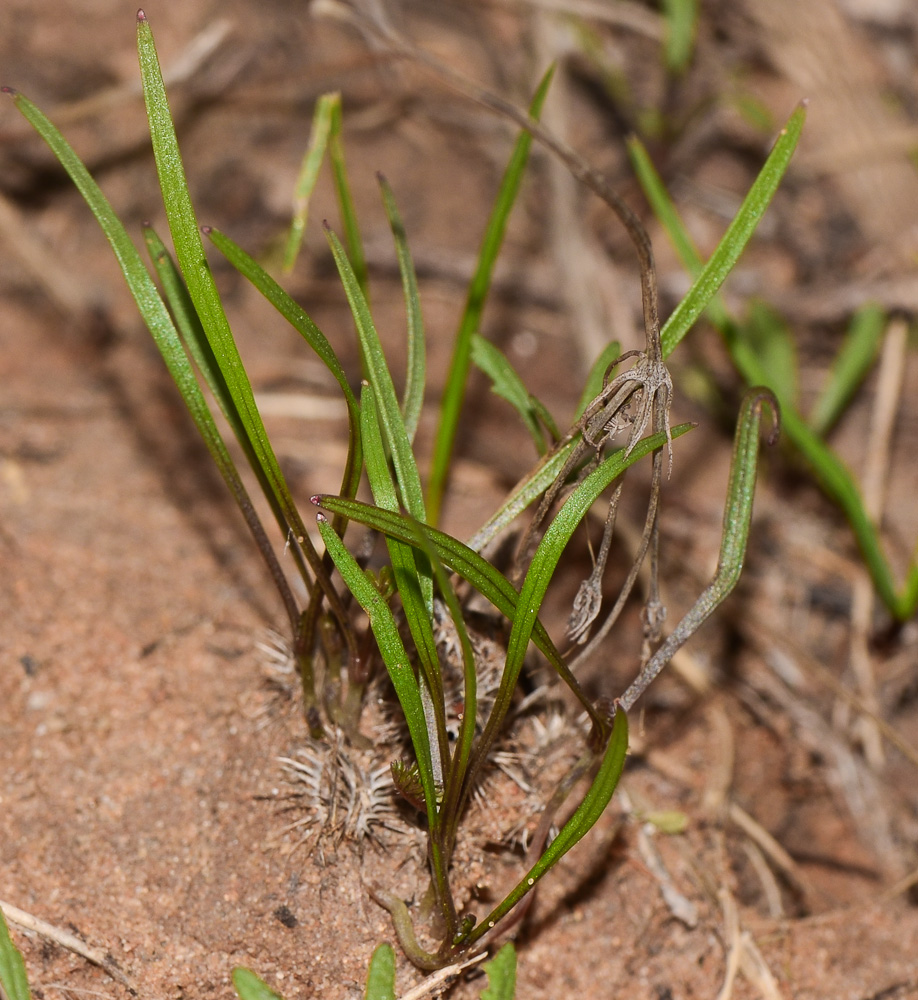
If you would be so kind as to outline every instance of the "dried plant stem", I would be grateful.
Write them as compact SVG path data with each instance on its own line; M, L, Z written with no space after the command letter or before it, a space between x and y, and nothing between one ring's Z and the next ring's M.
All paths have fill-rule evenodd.
M867 513L878 526L882 520L891 453L891 443L903 386L908 326L904 318L896 317L889 325L882 349L875 403L870 430L862 486L864 505ZM878 713L876 684L869 644L875 596L874 588L866 568L860 567L853 586L850 661L861 696L873 715ZM857 727L867 760L877 771L884 765L884 755L880 734L875 722L869 716L860 716Z
M100 950L90 947L70 932L51 924L32 915L7 902L0 900L0 908L8 921L24 929L35 933L78 955L101 968L112 978L128 988L131 993L136 996L136 991L131 982L117 966Z
M884 738L918 769L918 749L911 744L889 723L870 708L861 696L844 685L833 672L809 653L787 633L781 632L751 611L739 624L744 637L754 646L764 652L771 650L776 646L783 649L793 657L795 663L818 682L832 691L857 711L870 718Z
M398 1000L421 1000L439 993L445 989L459 976L467 969L482 962L487 956L487 952L482 952L460 963L450 965L438 970L426 978L402 995Z

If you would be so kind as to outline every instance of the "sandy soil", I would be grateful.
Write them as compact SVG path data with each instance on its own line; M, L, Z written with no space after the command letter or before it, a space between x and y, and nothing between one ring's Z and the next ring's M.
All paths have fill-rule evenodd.
M87 211L9 105L0 112L3 268L0 285L0 899L75 934L109 957L141 998L229 997L232 965L247 963L287 997L359 998L370 952L392 929L365 889L378 880L410 899L424 892L423 847L416 833L384 834L381 844L326 843L318 853L297 849L296 805L277 759L306 745L294 692L271 678L256 644L284 618L236 515L200 446ZM768 457L741 591L690 648L702 695L674 673L649 697L620 797L545 886L520 935L519 1000L568 997L898 999L918 997L917 788L918 633L913 622L894 629L878 606L860 633L851 615L863 573L846 524L786 451ZM918 19L906 2L864 15L863 4L820 2L815 32L837 56L828 62L805 24L748 3L704 3L695 64L681 82L668 81L658 58L661 23L651 7L608 5L611 22L585 21L619 79L616 102L568 22L524 4L398 4L392 19L441 58L521 103L551 55L563 65L549 120L641 205L623 153L623 134L662 115L650 147L705 251L710 251L762 160L774 129L757 129L736 109L753 98L777 127L801 96L812 96L811 123L785 186L727 291L735 308L759 294L782 310L798 341L803 399L812 399L853 308L871 298L907 315L915 305L916 176L907 159L918 118ZM397 357L402 328L401 295L373 177L381 169L395 187L420 269L435 397L473 257L512 134L501 122L301 4L228 2L147 6L165 66L180 66L200 32L214 33L216 49L172 90L199 214L257 252L282 233L316 95L344 90L347 153L367 234L379 327ZM563 421L578 397L584 368L609 323L634 347L639 304L633 255L620 231L539 154L514 222L485 327ZM130 225L162 220L136 87L133 6L102 0L37 10L25 0L9 0L0 11L0 82L20 88L59 121ZM678 451L663 518L668 600L676 613L704 583L715 564L737 381L715 336L700 330L675 363L678 417L702 424ZM446 527L467 537L532 461L523 433L478 380ZM292 336L235 276L215 265L256 387L332 399L332 389ZM897 573L915 544L918 366L907 355L883 525ZM329 419L268 421L298 496L337 489L346 433L333 408ZM290 286L354 368L350 323L317 222L336 215L329 185L323 182L303 258ZM37 997L126 994L124 984L40 936L14 928ZM505 885L519 861L489 848L488 824L512 826L515 805L505 797L469 836L460 882ZM876 713L905 741L905 751L874 737L836 688L858 691L849 652L865 637ZM834 438L846 462L862 469L878 392L873 374ZM611 668L598 663L588 678L597 695L620 692L638 644L632 615ZM637 818L659 808L683 810L689 827L679 836L650 833ZM664 239L654 231L666 304L686 285ZM565 296L585 277L596 294L571 306ZM739 940L747 943L736 983L724 987ZM478 997L482 980L456 983L450 996ZM400 991L422 978L400 955ZM559 584L569 600L579 577ZM563 622L563 593L550 613Z

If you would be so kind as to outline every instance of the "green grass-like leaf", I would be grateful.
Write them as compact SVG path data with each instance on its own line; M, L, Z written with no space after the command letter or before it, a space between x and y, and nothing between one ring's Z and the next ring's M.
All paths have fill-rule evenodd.
M876 360L886 322L886 311L879 305L871 303L861 308L853 317L848 329L841 349L834 359L828 379L809 416L809 425L818 436L824 437L839 419Z
M368 616L373 633L405 717L417 761L431 828L437 828L437 797L430 751L430 740L418 683L391 610L323 515L319 513L317 520L319 530L327 549L346 585Z
M791 116L781 133L763 167L717 248L698 276L692 287L673 312L661 330L661 341L663 357L669 356L707 306L735 264L759 223L785 172L795 149L805 120L805 107L801 105ZM638 171L643 184L644 179Z
M764 405L773 411L775 424L770 440L773 444L778 436L779 411L775 397L768 388L756 387L746 392L736 427L723 524L721 546L717 568L713 579L672 632L642 668L637 678L621 697L618 703L626 710L630 710L653 680L681 647L713 613L732 591L738 582L744 561L751 522L758 462L760 432Z
M528 131L522 131L517 140L488 223L458 329L442 398L439 424L435 443L427 495L431 525L438 522L441 509L471 362L472 335L479 330L482 314L491 283L493 269L502 244L509 216L519 190L528 159L532 138ZM553 67L543 76L529 109L530 117L538 120L553 74Z
M444 694L438 654L432 624L432 606L427 597L433 590L430 569L422 553L416 554L412 546L389 535L386 540L396 584L417 654L426 688L421 693L426 715L435 780L440 785L449 760L449 746L446 725ZM365 384L362 396L361 429L368 480L377 506L392 513L398 511L399 506L396 488L391 476L386 449L382 437L378 398L371 385Z
M798 403L798 370L796 346L791 331L780 315L763 302L754 300L750 305L747 319L742 328L741 337L754 354L765 377L760 381L774 392L782 409L796 408Z
M16 106L42 137L69 175L97 220L114 253L126 282L140 313L152 336L214 462L240 508L275 581L280 589L292 624L298 620L298 613L276 559L269 554L271 548L233 462L213 419L173 321L137 250L107 199L75 152L44 114L22 95L12 94Z
M472 338L472 360L492 381L492 391L505 400L516 410L533 440L539 455L545 455L548 445L541 425L548 411L526 388L524 382L503 352L489 341L475 333ZM554 421L549 417L548 429L556 439L560 436Z
M365 375L375 391L385 443L391 454L402 504L417 519L425 523L426 515L419 473L386 358L365 297L360 288L343 246L332 230L327 230L328 239L357 329Z
M342 479L342 493L352 496L356 493L362 469L362 454L359 429L360 421L359 405L343 368L333 348L323 333L303 309L261 266L256 260L221 231L211 227L205 227L204 231L214 245L241 274L247 278L303 338L333 376L341 390L348 408L349 432L348 454Z
M615 791L623 769L628 746L628 724L625 712L620 710L616 712L611 735L600 764L599 770L586 795L574 813L538 860L512 890L473 931L469 938L470 944L485 934L516 905L561 858L586 835L602 814Z
M369 302L368 273L362 239L345 163L342 134L342 109L340 98L332 107L332 124L329 140L329 156L332 169L335 190L344 231L348 256L352 264L356 279L365 296Z
M336 93L320 95L316 104L309 142L303 158L294 191L294 211L284 253L283 266L285 271L290 272L294 266L301 247L306 227L310 201L317 182L320 168L327 148L332 127L333 106L340 105L340 95Z
M11 939L4 914L0 909L0 984L8 1000L31 1000L31 993L23 958Z
M320 559L311 542L278 463L256 405L251 385L234 340L205 253L198 223L191 200L153 37L148 21L141 11L137 24L138 49L145 100L158 176L178 262L196 312L210 344L253 450L295 540L303 552L315 577L323 583L323 591L346 633L346 615L335 594Z
M394 238L404 294L408 324L406 381L401 409L409 442L413 441L422 409L426 379L426 356L423 324L415 270L411 256L403 223L390 187L380 174L379 179L386 212Z

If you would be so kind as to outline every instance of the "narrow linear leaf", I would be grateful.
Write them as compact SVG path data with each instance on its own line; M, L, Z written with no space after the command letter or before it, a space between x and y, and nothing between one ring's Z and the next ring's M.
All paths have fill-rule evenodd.
M367 381L372 384L376 397L385 442L390 451L403 504L413 517L422 522L427 521L419 474L387 361L366 301L340 240L329 228L326 232L357 329Z
M476 365L492 382L492 390L495 394L508 402L517 411L530 435L539 454L544 455L547 449L546 439L539 421L541 414L547 412L544 407L537 403L526 388L521 378L503 352L493 344L478 334L473 334L472 339L472 360ZM557 428L552 420L550 427L556 438Z
M485 934L514 907L563 856L584 837L603 813L616 789L624 766L628 745L628 723L625 711L619 708L615 715L612 731L597 774L581 803L546 850L514 888L473 931L469 939L470 944Z
M721 241L689 291L667 320L661 332L661 342L664 359L669 356L709 303L735 264L759 223L787 168L800 136L805 119L805 106L801 105L793 113L781 133L763 167Z
M287 522L247 436L242 421L196 313L181 274L157 233L150 226L144 226L144 236L147 247L179 331L182 342L202 374L244 453L276 520L282 536L287 532ZM206 404L202 397L192 399L191 415L204 407L196 421L205 424L200 431L211 452L212 456L237 503L240 507L285 604L295 635L298 621L298 607L265 531ZM186 355L178 350L169 366L170 371L191 371ZM293 547L294 559L304 581L309 582L310 578L298 547ZM163 341L159 347L174 352L176 348Z
M464 780L467 770L477 725L477 678L475 657L459 601L445 568L439 558L428 528L413 520L410 524L415 536L414 544L423 552L433 571L435 580L456 630L462 655L464 684L462 716L455 748L445 782L445 792L441 810L446 833L447 854L454 839L464 803Z
M306 227L310 201L316 185L321 165L328 143L332 125L332 109L335 103L340 103L340 95L335 93L321 95L316 103L308 146L303 158L294 190L294 208L284 254L283 267L289 273L293 268L300 250Z
M332 168L335 190L344 231L348 256L352 264L356 279L365 297L369 300L367 264L345 162L343 142L342 108L340 98L332 108L332 125L329 141L329 155Z
M405 716L417 761L427 808L428 821L434 830L437 825L437 798L433 774L429 738L418 684L392 612L323 515L319 513L317 517L318 528L328 551L345 584L368 616L373 634Z
M404 226L391 189L382 174L378 175L386 212L394 238L406 307L407 323L407 362L405 388L401 409L409 442L413 441L422 409L426 376L426 356L423 323L415 270L409 249Z
M338 383L347 403L352 419L356 420L359 406L346 374L330 342L301 306L261 266L255 259L224 233L214 227L204 227L204 232L213 244L240 273L249 281L300 334Z
M209 452L241 511L280 592L293 627L298 620L298 609L251 502L210 412L172 319L137 250L107 199L75 152L42 112L22 95L12 94L17 107L45 141L69 175L95 217L111 247L139 311L153 338Z
M395 956L393 948L387 943L381 943L374 951L369 964L364 1000L395 1000Z
M513 489L498 509L468 542L469 546L477 551L481 551L517 517L549 488L562 469L567 459L577 443L577 438L548 453Z
M205 226L203 230L213 244L242 275L247 278L304 339L335 379L343 394L348 410L349 438L348 454L342 479L342 493L349 495L356 494L362 469L362 457L359 428L360 422L359 405L342 366L329 341L305 311L261 266L257 261L230 238L215 228Z
M205 253L198 222L192 204L151 28L145 16L140 11L137 23L138 48L145 101L159 180L176 255L190 296L257 458L291 529L317 578L323 579L325 574L317 554L312 546L278 463L255 403L253 391L230 329ZM324 590L344 626L343 610L337 602L327 581Z
M781 316L762 301L752 300L747 318L737 336L745 342L756 357L765 377L761 382L774 392L782 409L796 408L798 401L798 370L796 346L791 331Z
M443 394L428 489L428 503L431 525L438 522L451 460L471 362L471 336L479 330L481 317L490 287L493 269L502 244L509 216L519 190L528 159L532 138L529 132L524 130L518 137L485 232L474 275L469 286L466 302L457 333ZM537 120L540 116L554 70L554 66L543 76L529 109L530 116Z
M848 405L854 394L873 365L878 353L886 321L886 311L878 304L870 303L861 308L853 317L848 329L841 349L833 362L827 381L814 406L809 419L810 428L818 435L823 438L835 424Z
M763 408L766 404L774 413L774 429L769 439L772 444L777 440L779 424L779 408L774 395L767 388L753 388L746 393L736 427L723 524L722 538L718 565L713 579L669 636L656 651L620 699L619 704L628 712L678 650L691 637L732 591L738 582L743 565L751 522L758 462L760 432Z
M405 616L417 653L426 688L420 692L427 717L427 728L435 737L430 747L436 783L442 784L449 757L449 744L446 723L444 695L438 653L432 625L432 615L425 597L425 581L430 582L430 568L422 552L417 554L424 566L419 567L414 547L388 535L386 540L396 584ZM371 385L364 383L361 403L361 431L367 475L375 503L384 510L396 513L400 507L381 433L378 399Z

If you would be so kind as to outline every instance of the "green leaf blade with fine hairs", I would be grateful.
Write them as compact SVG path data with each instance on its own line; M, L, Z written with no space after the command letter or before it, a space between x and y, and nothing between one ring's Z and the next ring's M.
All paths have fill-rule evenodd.
M532 140L530 132L523 130L517 140L488 223L458 329L442 398L439 424L435 441L428 490L428 505L430 512L430 523L435 525L439 519L471 362L471 336L479 330L481 317L491 284L493 269L502 245L508 219L520 187L527 163ZM530 117L538 121L554 70L553 66L543 77L529 108Z
M668 357L705 309L735 264L759 223L785 172L795 149L805 120L805 107L801 105L794 112L782 131L763 167L721 241L691 288L664 325L661 334L663 358Z
M426 522L426 515L419 473L396 394L391 374L368 306L340 240L328 228L326 232L358 333L366 378L372 385L376 396L385 443L390 450L403 505L418 521Z
M386 541L396 585L418 658L426 687L421 692L429 732L435 737L430 747L435 778L438 784L442 782L449 758L449 745L446 723L444 695L438 654L432 624L432 616L425 598L425 580L431 588L429 569L422 554L418 553L423 562L423 578L415 551L409 543L387 536ZM371 385L365 382L361 402L361 433L367 476L375 502L379 508L396 513L399 508L396 488L391 476L387 454L382 438L377 397Z
M305 311L256 260L231 239L216 228L205 227L204 232L213 244L239 272L259 291L303 338L333 376L342 391L348 410L349 447L342 482L342 493L349 495L356 494L362 469L362 457L359 428L360 422L359 404L349 383L346 373L329 341Z
M773 444L778 439L779 410L775 395L767 388L758 387L747 391L737 423L725 506L720 554L714 578L672 632L654 653L619 700L621 706L628 712L683 644L691 637L732 591L738 582L743 565L752 516L759 451L759 444L763 407L767 405L774 414L774 429L768 440Z
M151 29L143 13L138 15L137 34L142 81L153 147L168 222L179 265L196 311L212 348L257 459L298 542L302 546L315 574L321 576L322 570L279 466L255 403L253 391L233 337L205 254L197 219L192 204Z
M473 931L469 939L470 944L485 934L531 891L545 873L549 870L574 846L578 843L595 824L609 803L621 777L628 748L628 723L625 711L619 708L615 714L611 735L602 757L599 769L583 800L557 836L527 873L510 892Z
M172 319L137 250L107 199L75 152L42 112L20 94L13 95L18 108L45 141L69 175L95 217L111 247L140 314L152 336L213 460L241 510L280 592L292 624L298 620L298 609L251 502L214 421Z
M378 175L386 212L395 243L406 307L407 323L407 367L404 393L401 409L409 442L413 441L422 409L426 379L426 356L423 323L415 269L411 256L403 223L390 186L382 175Z
M393 948L389 944L384 942L377 946L372 955L368 970L364 1000L395 1000L395 956Z
M205 227L204 232L212 243L226 258L271 304L298 332L336 380L345 398L352 418L356 418L359 406L346 374L332 346L320 329L303 309L255 259L223 232L214 227Z
M430 529L416 521L410 521L415 536L414 543L425 556L432 569L440 593L450 615L458 637L462 656L464 685L462 716L455 748L445 781L445 790L441 810L445 832L445 842L448 854L453 843L465 800L465 778L477 724L477 678L475 657L459 601L445 568L438 555L430 535Z
M183 345L194 360L220 407L261 487L283 536L287 529L286 520L251 446L239 414L196 313L181 275L162 241L152 227L144 226L144 236L148 250L179 330ZM203 397L191 390L194 398L189 408L220 472L241 509L283 600L295 634L298 617L298 607L264 529L206 404ZM173 356L169 369L177 383L176 372L184 372L182 382L189 382L188 375L191 369L184 351L177 351L174 344L169 353ZM294 547L294 559L304 580L309 579L300 551Z
M369 618L372 631L405 717L417 761L427 809L428 821L432 829L437 827L437 799L430 752L430 742L419 687L392 612L321 512L317 517L318 527L328 552L346 585Z

